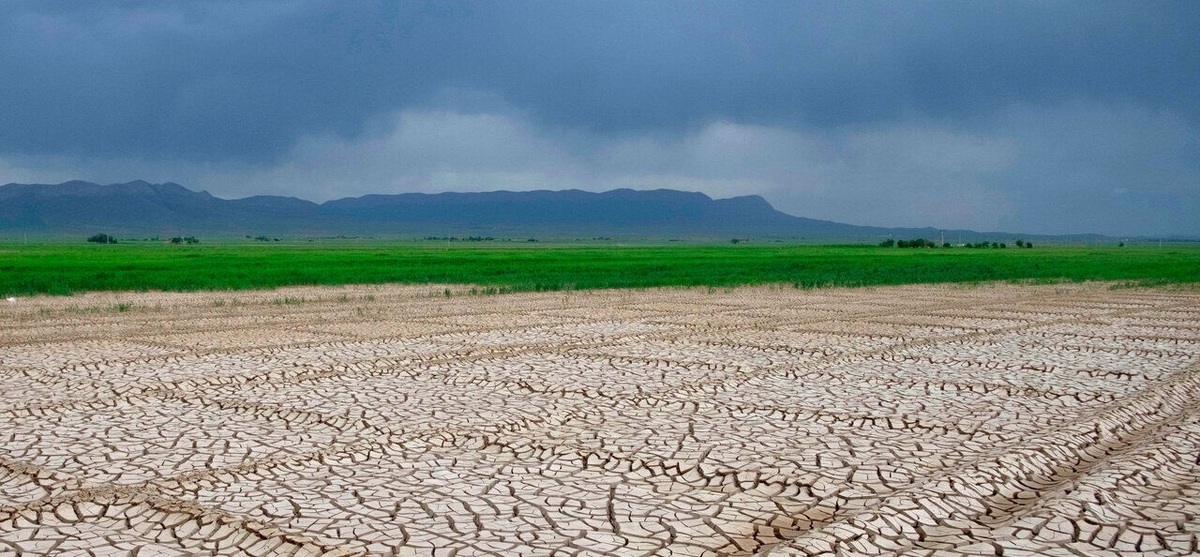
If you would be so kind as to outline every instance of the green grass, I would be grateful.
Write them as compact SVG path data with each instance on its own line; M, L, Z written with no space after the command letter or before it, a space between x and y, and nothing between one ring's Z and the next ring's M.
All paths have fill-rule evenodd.
M724 245L636 246L628 247L551 245L507 246L434 246L380 242L338 246L202 244L193 247L152 244L78 245L62 244L0 245L0 294L5 296L39 294L63 295L96 290L141 291L231 290L299 285L330 285L364 283L448 283L480 285L477 292L487 294L516 291L672 286L730 286L750 284L783 283L799 287L876 285L1009 280L1052 281L1108 280L1143 285L1200 282L1200 247L1141 248L927 249L907 249L852 246L770 246Z

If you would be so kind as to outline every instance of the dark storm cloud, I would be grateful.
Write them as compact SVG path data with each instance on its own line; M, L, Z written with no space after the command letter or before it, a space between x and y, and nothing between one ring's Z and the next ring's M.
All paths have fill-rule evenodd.
M402 191L654 187L701 191L716 196L760 194L788 213L860 224L1018 230L1032 233L1200 234L1200 2L523 2L157 1L10 1L0 3L0 182L171 180L228 197L270 193L315 199Z
M607 134L680 133L715 120L795 127L879 123L913 115L985 123L989 112L1013 102L1040 103L1079 98L1165 108L1195 121L1200 115L1194 92L1200 89L1199 3L739 3L595 2L589 3L131 2L9 2L0 7L0 153L173 157L195 160L268 160L283 153L300 135L330 131L353 138L374 114L447 102L454 90L488 92L542 125Z

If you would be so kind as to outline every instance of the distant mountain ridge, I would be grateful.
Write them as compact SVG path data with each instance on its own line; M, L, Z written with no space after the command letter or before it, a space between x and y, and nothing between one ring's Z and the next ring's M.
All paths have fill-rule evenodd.
M575 190L552 191L457 193L370 195L333 200L320 204L292 197L256 196L239 199L223 199L173 183L153 184L143 181L104 185L79 180L56 184L8 184L0 187L0 231L51 234L104 232L125 235L347 235L494 236L611 237L658 236L709 238L742 237L775 237L829 239L924 237L936 239L941 231L932 228L904 229L859 226L793 216L780 212L758 195L715 200L702 193L661 189L644 191L621 189L598 193ZM970 231L943 231L956 240L998 236Z

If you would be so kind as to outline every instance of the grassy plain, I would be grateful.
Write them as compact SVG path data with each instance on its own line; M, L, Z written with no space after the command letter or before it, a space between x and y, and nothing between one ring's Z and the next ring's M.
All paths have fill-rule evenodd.
M438 283L477 284L486 292L669 286L729 286L780 282L798 287L883 285L1007 280L1058 281L1109 280L1153 284L1200 282L1200 248L1190 246L1101 248L968 249L964 248L908 249L859 246L707 245L632 246L545 244L516 245L360 242L343 244L203 244L191 246L135 243L111 245L73 244L0 244L0 294L5 296L39 294L61 295L94 290L164 291L233 290L284 286L393 283Z

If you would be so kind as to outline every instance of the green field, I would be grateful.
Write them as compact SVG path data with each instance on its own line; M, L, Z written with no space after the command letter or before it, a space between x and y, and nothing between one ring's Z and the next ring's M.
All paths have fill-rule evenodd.
M800 287L876 285L1007 280L1058 281L1107 280L1149 285L1200 282L1200 248L1189 246L1101 248L968 249L964 248L910 249L850 246L677 245L667 246L544 245L454 245L442 243L351 243L339 244L202 244L198 245L126 244L109 245L73 244L0 245L0 294L6 296L38 294L62 295L95 290L230 290L287 286L389 283L451 283L480 285L485 292L668 286L725 286L778 283Z

